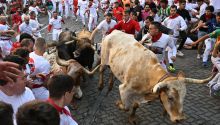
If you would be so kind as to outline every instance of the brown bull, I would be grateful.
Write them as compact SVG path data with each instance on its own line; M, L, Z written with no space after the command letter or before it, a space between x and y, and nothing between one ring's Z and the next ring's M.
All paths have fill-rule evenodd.
M99 64L96 68L95 67L93 71L90 71L85 68L75 60L72 59L67 61L63 60L58 57L58 53L56 56L56 61L58 65L62 66L67 67L67 74L71 76L74 80L76 83L76 90L75 94L76 92L75 97L77 98L81 98L82 96L82 92L80 88L80 80L84 73L88 74L89 75L93 75L95 72L99 67Z
M120 31L115 30L102 41L101 56L99 87L102 88L103 86L103 70L105 65L109 65L112 72L115 76L121 83L119 86L119 89L121 100L116 103L119 109L127 110L132 109L129 121L133 123L135 122L135 113L140 104L155 100L159 98L163 104L165 111L169 114L171 122L175 122L185 118L183 112L183 103L186 91L185 83L204 83L208 82L211 78L200 80L188 78L184 78L183 75L178 75L178 77L171 76L163 69L154 53L146 48L136 41L132 35L127 34Z
M85 73L89 75L91 75L97 70L99 66L98 66L91 72L85 68L84 67L85 65L89 63L91 65L87 66L91 69L93 67L91 67L93 62L90 60L93 60L94 56L95 55L88 55L93 53L84 50L91 50L92 48L90 37L91 33L90 33L87 31L83 30L77 34L79 36L75 37L73 33L72 35L73 32L68 31L64 32L61 33L59 37L59 42L55 42L51 43L48 44L48 47L52 47L56 46L56 53L57 54L53 53L49 55L56 55L54 62L54 66L51 67L57 68L52 70L58 71L62 71L74 78L75 81L77 85L75 97L77 98L81 98L82 96L82 92L80 88L80 79L83 75ZM67 54L70 54L71 52L74 56L72 59L71 56L68 57ZM62 56L66 56L67 58L64 58L67 60L61 59ZM69 44L73 44L74 47L72 48L73 47ZM88 60L87 62L88 58L93 58ZM69 49L69 50L68 52L66 49ZM60 51L61 57L59 54ZM88 52L89 54L85 53ZM62 45L66 44L65 45L65 46ZM68 48L70 47L71 49ZM89 56L91 57L86 57ZM65 69L67 70L62 70Z

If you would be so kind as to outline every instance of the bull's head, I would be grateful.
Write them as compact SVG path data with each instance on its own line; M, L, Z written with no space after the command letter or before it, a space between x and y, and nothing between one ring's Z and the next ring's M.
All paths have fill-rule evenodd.
M210 77L206 79L202 80L193 79L189 78L184 78L182 74L181 74L177 76L179 77L174 77L166 81L159 82L159 83L155 85L153 89L153 93L156 93L160 95L160 99L163 105L165 110L168 114L170 116L170 120L173 122L177 122L182 120L186 118L185 117L183 113L183 103L186 93L186 88L185 83L199 83L197 84L203 83L207 83L213 76Z
M71 76L75 81L77 86L76 85L75 97L77 98L81 98L82 96L82 92L80 86L80 78L82 75L82 73L85 73L89 75L93 75L97 69L98 69L100 65L99 65L92 71L90 71L85 68L75 60L72 59L67 61L60 59L58 55L58 52L56 52L56 60L58 65L64 66L68 67L67 72L67 74Z

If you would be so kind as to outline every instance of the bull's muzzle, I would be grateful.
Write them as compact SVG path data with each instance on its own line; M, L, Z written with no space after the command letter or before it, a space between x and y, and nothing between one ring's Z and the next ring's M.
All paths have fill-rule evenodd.
M180 116L172 117L171 120L173 123L178 123L186 119L187 118L183 115Z

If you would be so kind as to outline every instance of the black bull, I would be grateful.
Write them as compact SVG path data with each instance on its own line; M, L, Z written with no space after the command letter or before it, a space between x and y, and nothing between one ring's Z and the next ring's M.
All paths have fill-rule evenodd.
M88 67L91 71L94 60L94 55L95 51L92 46L91 44L91 40L89 38L85 38L79 39L81 38L76 38L76 36L75 32L69 31L65 31L60 34L58 43L56 45L58 53L58 56L62 59L67 60L74 59L80 63L83 67ZM71 43L65 44L63 44L69 41L73 41Z

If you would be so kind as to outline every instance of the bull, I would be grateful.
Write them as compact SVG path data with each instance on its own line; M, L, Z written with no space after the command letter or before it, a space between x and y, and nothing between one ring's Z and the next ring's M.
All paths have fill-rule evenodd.
M80 88L80 80L81 76L85 73L89 75L91 75L97 70L99 66L98 66L92 71L91 72L84 67L88 67L91 71L94 60L94 50L91 43L90 36L91 32L90 34L88 31L83 30L76 35L74 32L68 31L62 32L59 37L59 42L54 42L48 43L47 47L52 47L56 46L56 50L54 51L50 54L46 54L46 56L53 65L52 66L52 71L54 71L54 74L59 73L61 72L69 75L73 77L76 83L77 84L75 97L77 98L81 98L82 96L82 92Z
M91 38L90 37L91 33L89 31L83 30L77 34L77 38L76 35L74 32L68 31L62 32L59 36L59 41L56 46L57 46L58 54L61 59L67 60L74 59L80 63L83 67L88 67L91 71L94 60L94 55L95 51L92 45ZM67 42L69 41L73 41L66 44L61 44Z
M101 90L103 87L103 73L105 64L109 66L113 74L110 75L110 76L114 75L121 83L119 86L119 90L121 99L115 103L119 109L127 111L130 109L132 110L128 120L132 123L135 123L135 113L140 104L155 100L159 98L167 114L169 115L172 122L176 122L185 119L183 112L183 106L184 98L186 94L186 90L185 83L205 83L209 81L212 77L205 79L201 80L189 78L185 78L183 74L181 73L176 77L168 74L165 70L160 64L158 60L156 55L151 51L143 46L135 40L133 36L117 30L114 30L110 35L106 36L102 42L101 51L101 62L100 66L99 87Z

